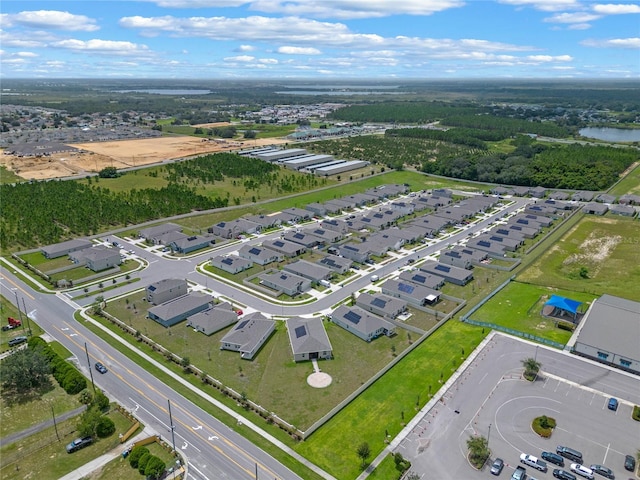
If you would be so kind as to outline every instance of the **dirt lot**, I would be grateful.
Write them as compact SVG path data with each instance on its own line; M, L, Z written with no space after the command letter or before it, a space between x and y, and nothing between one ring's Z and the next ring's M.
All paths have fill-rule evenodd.
M33 179L37 180L73 176L83 176L89 173L94 173L111 166L121 169L149 165L192 155L212 152L233 151L246 148L285 143L286 140L273 138L263 139L217 142L189 136L173 136L148 139L106 142L95 142L70 145L82 150L82 152L67 152L44 157L18 157L10 155L0 155L0 163L21 177L28 180Z

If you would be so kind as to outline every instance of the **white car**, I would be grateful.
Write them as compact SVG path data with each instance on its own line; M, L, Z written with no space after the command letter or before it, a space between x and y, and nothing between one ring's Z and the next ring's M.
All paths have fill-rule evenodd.
M594 480L594 475L592 470L591 469L580 464L574 463L573 462L570 466L571 471L581 476L590 480Z

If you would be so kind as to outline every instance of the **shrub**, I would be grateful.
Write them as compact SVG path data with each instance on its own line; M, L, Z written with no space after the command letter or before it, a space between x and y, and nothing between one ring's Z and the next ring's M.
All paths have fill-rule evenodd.
M139 458L138 463L138 470L141 475L144 475L145 470L148 463L152 456L148 451L147 453L145 453Z
M129 462L132 468L138 468L139 460L144 454L149 454L149 449L143 446L137 446L139 447L134 447L128 457L129 458Z
M632 416L633 419L637 421L640 421L640 406L635 405L633 409Z
M81 404L87 405L91 404L93 400L93 396L89 390L86 389L81 392L80 391L79 400Z
M99 420L96 426L96 435L100 438L105 438L111 435L115 432L116 428L115 424L109 417L103 416Z
M73 368L69 370L69 371L65 377L62 386L63 388L68 394L73 395L78 393L83 390L87 387L87 383L85 377L81 375L78 371Z
M544 438L549 438L551 435L553 430L556 426L556 419L549 417L543 415L534 419L532 423L532 429L539 435Z
M146 465L144 474L149 477L153 478L157 478L166 470L166 465L164 461L158 457L151 455Z
M106 410L109 406L109 400L107 396L101 391L97 390L96 395L93 403L102 411Z

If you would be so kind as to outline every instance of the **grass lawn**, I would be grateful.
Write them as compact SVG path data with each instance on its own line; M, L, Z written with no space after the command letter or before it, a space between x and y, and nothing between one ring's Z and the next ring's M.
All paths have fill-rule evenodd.
M637 165L634 169L629 172L624 178L609 191L610 194L619 196L625 194L640 194L640 165Z
M484 336L481 329L456 321L449 321L412 352L386 375L375 383L308 439L294 447L298 452L328 471L337 478L345 480L355 478L361 471L361 462L356 453L357 446L366 440L371 448L371 458L375 458L384 447L385 429L393 438L429 399L429 393L434 394L460 365L464 358L477 346Z
M0 468L0 477L4 480L17 480L27 478L36 478L40 480L56 480L97 457L111 450L120 446L119 434L127 431L132 425L130 420L117 410L113 409L107 414L116 424L116 430L114 434L72 454L68 454L65 449L66 445L79 435L75 431L79 418L74 418L58 423L57 427L60 439L58 441L54 427L50 427L27 438L9 445L3 445L0 449L0 454L2 458L2 468Z
M7 331L0 331L0 353L9 350L8 341L13 338L19 336L28 336L30 327L33 335L38 336L45 332L31 319L27 322L21 300L20 302L20 307L23 313L20 315L17 308L3 296L0 296L0 322L3 326L8 324L7 317L12 317L19 320L21 317L23 322L20 327ZM29 299L25 297L26 304L28 309L29 303ZM21 293L19 293L19 299L23 298Z
M563 344L567 342L571 336L571 332L557 328L553 319L541 316L541 310L544 303L554 294L566 297L583 302L592 302L597 296L580 292L561 290L555 288L521 283L514 280L474 313L471 318L478 321L489 322L522 332L531 334Z
M130 464L128 459L119 456L102 468L85 477L84 480L112 480L116 479L129 480L145 480L145 476L138 473L138 469L133 469ZM162 459L165 463L167 468L174 463L175 459L171 451L164 448L156 442L146 445L152 455Z
M8 170L5 166L0 166L0 184L7 184L18 183L23 182L27 180L17 175L13 172Z
M640 289L628 288L632 285L640 285L640 255L637 250L640 243L640 230L638 221L618 216L584 216L580 221L549 248L516 278L520 281L578 292L587 292L597 296L606 293L633 300L640 301ZM586 267L587 279L581 276L579 270Z

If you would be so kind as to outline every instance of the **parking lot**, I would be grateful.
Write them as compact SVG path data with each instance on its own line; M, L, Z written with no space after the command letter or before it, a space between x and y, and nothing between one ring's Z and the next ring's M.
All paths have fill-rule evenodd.
M467 451L466 442L470 435L481 435L489 439L492 460L497 457L504 459L505 465L500 477L509 479L519 461L520 453L526 453L539 457L542 451L555 451L557 445L565 445L582 452L585 465L602 464L612 469L617 478L633 478L633 474L623 469L625 454L635 455L640 446L640 425L631 418L632 405L640 403L640 380L636 377L560 352L501 335L495 334L469 366L426 414L396 449L413 462L413 471L427 478L494 478L489 471L489 465L477 472L466 460ZM555 418L558 424L549 440L538 436L531 428L532 419L542 415ZM535 357L542 365L541 376L534 384L523 379L521 361L529 357ZM545 474L526 466L528 476L540 480L553 478L552 471L556 466L548 462L548 470ZM619 399L618 411L608 410L607 405L611 395ZM565 460L565 470L569 470L571 461Z

